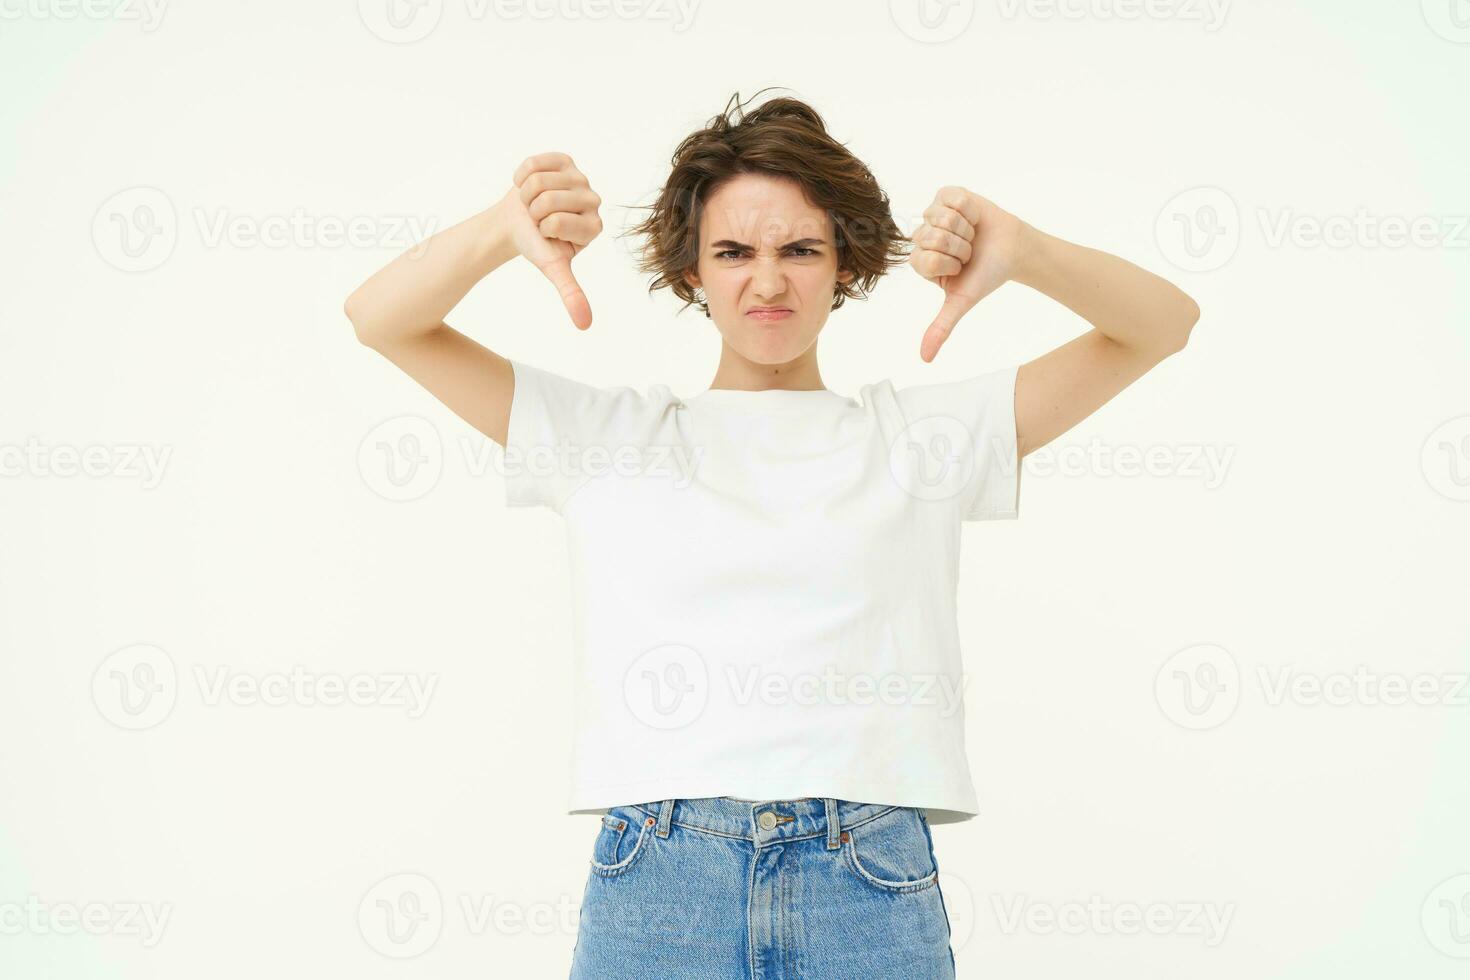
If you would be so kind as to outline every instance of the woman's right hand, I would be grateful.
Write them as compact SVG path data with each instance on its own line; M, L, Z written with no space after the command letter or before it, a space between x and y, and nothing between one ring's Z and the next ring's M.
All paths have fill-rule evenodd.
M587 329L593 320L590 305L571 271L570 260L602 231L602 223L597 210L601 201L568 155L558 152L546 152L529 157L514 171L512 187L497 205L503 212L515 249L534 264L555 286L574 324L580 329Z

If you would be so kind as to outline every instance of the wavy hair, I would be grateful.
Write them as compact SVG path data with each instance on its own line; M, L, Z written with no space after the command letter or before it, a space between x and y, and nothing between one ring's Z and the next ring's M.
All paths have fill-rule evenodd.
M825 211L832 221L839 269L853 273L849 283L837 282L831 309L837 310L847 298L866 298L886 271L906 261L909 240L894 223L889 199L865 164L829 135L821 117L810 105L791 97L774 98L747 113L736 91L723 112L681 141L671 157L672 170L654 204L639 206L652 212L625 233L645 237L638 250L638 271L652 274L648 292L668 288L685 303L679 312L696 303L708 318L710 309L683 277L697 269L700 221L707 199L724 184L742 174L761 174L797 181L810 204Z

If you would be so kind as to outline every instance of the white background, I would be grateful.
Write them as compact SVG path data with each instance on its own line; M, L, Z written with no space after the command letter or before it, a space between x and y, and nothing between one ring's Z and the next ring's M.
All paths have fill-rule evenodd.
M969 186L1050 233L1125 256L1183 286L1204 310L1189 345L1062 439L1027 459L1019 520L966 525L962 582L971 759L982 816L934 831L961 978L1462 977L1470 948L1470 818L1466 544L1470 542L1470 238L1464 93L1470 89L1470 9L1463 0L1361 4L1318 2L933 3L927 29L911 3L717 3L533 9L433 0L388 19L386 0L79 7L54 0L0 0L0 509L0 977L565 977L596 819L562 812L570 724L567 566L559 517L505 506L488 443L355 338L340 309L349 291L414 240L403 220L438 231L497 200L524 156L568 151L604 198L605 234L573 263L597 320L579 334L540 274L519 260L477 287L449 319L497 351L594 384L703 390L719 356L714 326L637 275L623 230L660 185L674 145L740 94L779 84L812 104L880 179L906 232L943 183ZM974 309L931 365L916 353L941 294L905 267L831 317L821 343L824 381L842 393L887 376L899 386L967 377L1037 356L1087 328L1063 307L1012 283ZM421 676L435 683L427 709L211 697L217 678L261 679L298 669L317 678ZM177 685L139 731L114 693L140 643ZM443 902L406 944L385 935L378 899L413 891ZM417 433L428 476L403 501L375 447ZM1100 919L1047 927L1093 897L1106 910L1155 908L1156 933ZM1209 680L1219 685L1212 716L1193 715L1180 676ZM1367 680L1328 700L1278 682L1321 683L1356 671ZM1157 446L1163 467L1120 476L1110 463ZM64 933L54 916L95 903L96 929ZM1428 703L1382 704L1394 681L1420 684ZM168 915L160 937L130 919L130 904ZM356 247L328 236L355 218L367 231ZM1218 936L1193 909L1226 918Z

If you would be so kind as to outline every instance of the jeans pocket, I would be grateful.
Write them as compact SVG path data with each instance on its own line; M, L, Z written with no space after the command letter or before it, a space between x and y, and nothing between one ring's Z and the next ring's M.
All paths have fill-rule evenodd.
M647 840L653 829L654 820L633 807L613 807L603 816L594 843L590 864L593 872L603 877L615 877L630 869L648 849Z
M918 808L897 807L879 817L842 831L841 837L844 859L856 876L869 886L889 893L910 893L933 887L937 881L938 871L924 819Z

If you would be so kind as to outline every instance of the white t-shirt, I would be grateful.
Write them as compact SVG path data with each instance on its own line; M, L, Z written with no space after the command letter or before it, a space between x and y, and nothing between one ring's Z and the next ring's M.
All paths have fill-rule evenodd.
M599 388L514 360L515 385L506 446L501 454L507 505L544 505L563 516L567 533L574 616L575 734L568 813L598 813L633 802L726 795L749 799L825 797L923 808L933 823L959 822L978 813L965 747L962 663L955 613L961 521L1017 517L1020 475L1014 417L1015 366L957 381L896 389L887 380L863 386L855 399L826 390L708 391L682 399L665 386Z

